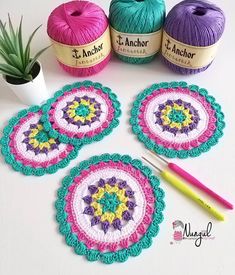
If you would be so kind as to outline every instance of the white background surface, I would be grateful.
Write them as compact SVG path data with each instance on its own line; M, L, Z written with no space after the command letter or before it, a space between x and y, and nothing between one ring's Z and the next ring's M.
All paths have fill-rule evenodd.
M144 147L131 132L128 123L130 107L136 95L143 89L155 82L181 80L207 88L222 106L226 119L225 135L216 146L207 153L197 158L180 161L174 160L198 177L209 186L235 203L235 148L234 144L235 128L234 120L235 116L234 65L234 37L235 21L234 12L235 6L233 1L216 1L224 9L227 19L226 30L215 62L206 72L191 76L183 76L172 73L156 58L152 63L144 65L132 65L124 63L113 57L109 65L100 73L88 79L97 81L113 89L121 101L123 114L120 121L120 126L114 130L112 134L100 142L86 146L81 150L78 158L72 161L68 167L59 171L55 174L41 177L27 177L15 172L0 157L0 275L73 275L77 274L90 275L143 274L147 275L160 274L193 274L230 275L234 274L235 226L234 211L227 211L219 207L226 215L226 222L218 222L209 216L202 210L165 183L161 183L166 193L166 208L164 212L165 219L161 225L159 234L154 240L152 247L146 250L139 256L135 258L130 258L125 264L113 264L109 266L96 262L91 264L82 257L77 255L64 242L63 236L58 233L55 218L54 203L56 199L56 191L60 186L62 178L67 175L70 169L81 161L93 155L107 152L114 153L129 154L137 158L146 153ZM35 51L49 44L46 32L46 23L51 10L64 1L8 0L1 0L0 18L6 20L8 11L16 23L20 18L20 14L24 14L24 32L28 34L33 29L43 22L43 27L38 33L33 46ZM214 240L203 241L200 247L196 248L193 241L184 241L179 244L171 244L173 231L172 223L176 218L186 222L190 222L193 230L203 230L210 220L213 224L212 233ZM80 79L67 75L58 65L50 48L41 58L48 88L51 94L65 84L74 82ZM0 130L4 127L9 119L21 109L27 107L20 103L11 91L0 80ZM108 11L109 1L96 0L95 2ZM167 0L167 11L178 2Z

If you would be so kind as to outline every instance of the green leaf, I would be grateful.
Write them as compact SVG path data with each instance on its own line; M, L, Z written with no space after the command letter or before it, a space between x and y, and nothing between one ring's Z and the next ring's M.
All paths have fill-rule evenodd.
M50 47L52 46L48 46L46 47L41 50L35 55L27 66L25 70L25 73L26 75L30 73L35 63L40 55L46 50Z
M21 17L19 28L17 43L17 47L18 53L24 67L26 66L25 60L23 47L22 32L22 23L23 17Z
M0 21L0 29L5 43L4 43L9 50L9 52L14 53L15 53L15 50L14 45L11 40L7 32L4 24L3 24L1 20Z
M21 76L22 76L22 72L13 66L8 64L0 64L0 70L6 71L12 74L12 75Z
M4 50L0 49L0 55L6 62L7 63L11 64L12 66L11 62L13 61L9 58L9 56Z
M0 73L5 76L7 75L8 76L14 77L15 78L22 79L22 76L17 76L12 74L7 71L4 71L0 69Z
M10 52L9 49L6 44L3 37L0 35L0 48L7 54L11 53Z
M10 58L14 66L15 67L21 71L23 74L24 72L24 64L22 64L22 61L20 57L14 54L9 54L9 58Z
M5 52L1 49L0 50L0 56L5 60L7 64L11 65L17 68L22 72L24 72L24 66L23 68L22 63L19 59L17 55L13 54L9 54Z
M9 13L8 14L8 19L9 27L11 35L11 37L14 42L15 45L16 39L16 34L13 27L11 19Z
M33 79L32 75L30 74L28 75L23 77L24 79L28 81L32 81Z
M25 61L24 64L28 64L30 61L30 45L32 40L34 36L37 31L42 25L41 25L37 27L30 36L27 43L25 50L25 55L24 53L25 57Z

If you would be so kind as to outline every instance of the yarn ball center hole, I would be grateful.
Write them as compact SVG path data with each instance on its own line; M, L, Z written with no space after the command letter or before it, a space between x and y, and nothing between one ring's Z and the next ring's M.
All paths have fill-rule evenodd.
M79 11L75 11L70 14L70 15L76 17L81 15L82 13Z
M201 16L205 15L207 11L204 7L196 7L193 12L194 15Z

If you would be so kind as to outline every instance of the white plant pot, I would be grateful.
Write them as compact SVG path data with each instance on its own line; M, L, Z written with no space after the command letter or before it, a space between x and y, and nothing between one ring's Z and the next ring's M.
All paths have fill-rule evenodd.
M38 62L40 66L40 70L37 76L32 81L22 84L12 84L6 81L6 78L4 77L6 83L15 94L22 102L23 103L29 105L39 105L48 99L49 97L44 78L41 64Z

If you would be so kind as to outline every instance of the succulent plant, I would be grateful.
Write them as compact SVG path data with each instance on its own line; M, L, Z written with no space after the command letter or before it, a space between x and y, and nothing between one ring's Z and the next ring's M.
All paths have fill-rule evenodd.
M0 73L6 76L12 77L18 79L22 79L26 81L32 81L33 79L32 70L38 58L48 47L44 48L34 55L34 57L31 57L30 48L32 40L34 36L37 31L41 26L37 27L30 36L26 45L24 47L22 36L22 21L23 17L21 17L20 23L18 28L14 28L9 14L8 15L8 29L6 24L4 24L0 19L0 55L1 59L5 61L5 63L0 63Z

